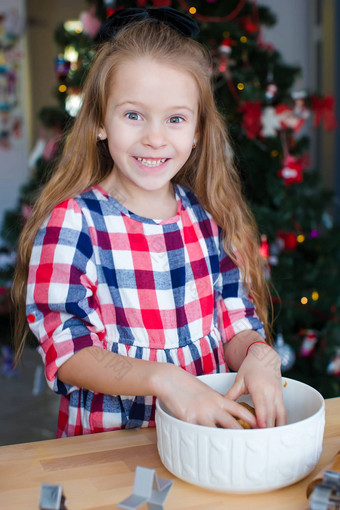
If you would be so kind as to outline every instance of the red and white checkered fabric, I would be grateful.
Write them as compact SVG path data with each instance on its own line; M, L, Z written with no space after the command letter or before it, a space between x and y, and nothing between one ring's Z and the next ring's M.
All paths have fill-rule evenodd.
M177 215L167 220L154 220L139 216L126 209L121 198L108 195L100 186L96 186L76 197L66 201L56 207L40 229L34 243L30 264L27 297L27 314L30 327L40 343L39 351L44 361L46 377L50 388L62 395L59 418L57 437L90 433L117 429L154 425L154 397L104 395L62 383L57 377L58 368L76 352L87 346L96 346L123 355L122 362L111 364L116 377L121 377L130 370L128 357L175 364L195 375L228 371L223 355L223 343L231 339L238 332L249 329L257 330L264 338L263 327L243 286L240 271L225 253L220 242L220 229L210 215L202 208L193 194L183 186L175 185L177 204Z

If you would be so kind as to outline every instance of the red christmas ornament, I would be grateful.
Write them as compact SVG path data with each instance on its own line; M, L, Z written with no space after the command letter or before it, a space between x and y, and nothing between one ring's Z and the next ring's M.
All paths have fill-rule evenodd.
M221 53L230 54L232 49L233 42L231 38L227 38L225 39L224 39L219 47L219 50Z
M269 257L269 245L267 239L267 237L264 233L261 237L261 241L260 248L259 247L260 254L264 259L268 259Z
M263 260L263 264L264 274L266 281L269 281L271 277L270 259L269 256L269 245L267 239L267 237L264 233L261 237L261 243L259 249L260 254Z
M284 179L285 185L288 186L294 183L299 183L303 181L303 163L301 158L296 158L293 156L288 154L285 158L283 163L283 167L281 169L278 173L279 176Z
M261 132L262 126L261 117L262 113L261 106L261 102L246 101L240 106L239 111L243 114L242 127L246 132L248 139L255 139Z
M302 341L301 348L300 352L302 357L309 357L314 353L316 342L317 344L317 336L314 330L306 330L308 331L304 331L305 335Z
M278 233L278 237L283 243L284 249L288 251L295 251L296 248L298 243L297 242L297 237L295 233L291 232L280 232Z
M106 12L107 18L111 16L116 10L114 8L110 7L106 9Z
M240 20L241 25L245 31L249 33L249 34L253 34L259 32L259 26L250 16L246 16Z

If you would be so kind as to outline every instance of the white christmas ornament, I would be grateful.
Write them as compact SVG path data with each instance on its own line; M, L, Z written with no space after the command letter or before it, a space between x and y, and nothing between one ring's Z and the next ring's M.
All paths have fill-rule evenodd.
M328 364L327 369L327 373L330 374L338 376L340 375L340 349L338 349L337 353L333 360Z
M278 333L276 340L273 346L275 350L279 355L281 359L281 371L284 372L290 369L294 364L296 357L294 351L291 346L287 344L284 340L282 333Z
M272 137L276 136L277 131L281 128L281 122L279 117L277 116L275 108L270 106L268 106L263 109L261 117L261 122L262 126L261 135L265 137Z

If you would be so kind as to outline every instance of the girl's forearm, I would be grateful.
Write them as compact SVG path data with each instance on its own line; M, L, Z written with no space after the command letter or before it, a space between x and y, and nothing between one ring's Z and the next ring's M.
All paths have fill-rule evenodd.
M255 418L248 410L229 399L228 400L188 372L170 363L162 363L130 358L95 347L87 347L77 352L58 369L58 376L63 382L100 393L116 395L129 395L138 396L153 395L158 397L165 402L171 414L182 420L207 426L240 427L234 417L242 418L253 426L257 426Z
M229 342L224 345L224 354L227 365L230 369L234 371L238 371L241 365L244 360L248 348L253 342L264 341L263 337L257 332L253 330L247 330L239 333L234 336ZM261 343L256 344L258 350L270 348L269 344Z
M176 370L180 370L179 367L166 363L159 363L140 359L130 358L93 346L81 349L65 362L58 370L58 378L64 383L76 386L100 393L116 395L128 395L141 396L150 395L161 396L163 386L162 382L169 380Z

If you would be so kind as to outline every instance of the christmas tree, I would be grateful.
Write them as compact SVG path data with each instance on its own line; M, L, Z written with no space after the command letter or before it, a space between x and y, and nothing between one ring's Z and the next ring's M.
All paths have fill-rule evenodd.
M317 388L326 397L339 396L340 382L340 346L339 297L337 276L340 254L340 229L332 221L332 193L323 188L319 169L310 168L308 154L309 138L302 135L302 129L308 119L318 126L321 122L325 129L334 129L336 125L333 100L331 96L321 97L318 92L296 89L299 68L285 64L280 54L273 46L265 42L261 30L263 26L272 26L277 22L271 10L248 0L155 0L97 0L89 2L89 10L81 15L80 24L58 26L55 37L63 53L56 59L57 95L61 105L71 116L75 116L81 103L81 87L97 45L96 37L103 21L117 9L132 7L154 7L169 6L188 13L199 23L201 31L198 40L210 49L212 60L212 75L217 103L225 119L231 136L234 155L242 180L244 193L256 218L261 235L260 246L265 273L272 290L275 320L273 326L275 346L282 358L282 368L285 375L301 380ZM29 185L35 190L49 176L36 171ZM23 205L31 207L32 201L20 203L21 224L17 217L11 232L16 235L22 223ZM3 228L3 237L8 230L6 222L11 218L10 212Z
M13 309L11 297L11 284L14 274L16 259L16 249L21 229L31 213L32 208L41 188L51 176L56 161L61 152L64 140L63 134L67 125L71 122L71 118L64 108L52 106L42 108L39 114L39 119L41 124L40 135L29 158L28 165L31 170L31 175L29 179L20 189L16 207L12 210L6 211L1 230L0 265L0 301L1 349L2 359L1 372L6 376L10 377L16 374L14 367L14 354L11 344L11 338L13 331ZM36 345L33 335L29 335L30 343Z

